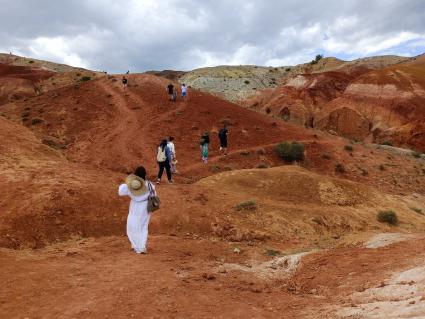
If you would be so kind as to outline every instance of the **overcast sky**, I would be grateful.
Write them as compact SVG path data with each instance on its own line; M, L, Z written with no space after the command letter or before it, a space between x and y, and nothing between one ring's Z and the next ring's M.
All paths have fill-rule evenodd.
M394 54L411 56L425 52L425 1L417 0L208 0L0 0L0 51L84 67L92 69L123 73L127 70L136 71L171 69L182 70L225 64L252 64L272 66L289 65L307 62L319 53L344 59L352 59L371 55Z

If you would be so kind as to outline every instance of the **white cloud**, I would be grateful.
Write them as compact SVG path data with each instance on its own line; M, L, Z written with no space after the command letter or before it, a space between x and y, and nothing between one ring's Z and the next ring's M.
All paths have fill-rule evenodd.
M0 46L6 51L12 50L25 55L112 72L121 72L128 69L138 71L153 69L190 69L198 67L222 64L245 64L286 65L307 62L319 53L345 58L353 58L388 52L409 52L415 54L425 50L425 21L423 17L425 2L418 0L390 1L350 0L340 1L336 6L333 0L230 0L129 0L124 3L111 0L68 0L60 1L42 0L34 1L14 0L0 0Z
M44 37L40 37L31 41L28 46L30 52L33 57L41 59L45 59L49 60L56 61L78 67L88 68L89 64L82 59L79 55L73 52L71 46L65 38L59 37L50 38Z

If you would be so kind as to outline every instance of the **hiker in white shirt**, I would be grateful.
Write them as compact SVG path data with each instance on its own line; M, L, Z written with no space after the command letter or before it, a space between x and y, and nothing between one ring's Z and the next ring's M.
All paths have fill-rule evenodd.
M187 96L187 87L184 83L181 87L181 95L184 100Z
M177 161L175 148L174 141L173 143L174 139L171 135L168 139L167 145L171 152L172 156L170 164L171 168L171 172L174 174L177 173L177 169L176 167Z

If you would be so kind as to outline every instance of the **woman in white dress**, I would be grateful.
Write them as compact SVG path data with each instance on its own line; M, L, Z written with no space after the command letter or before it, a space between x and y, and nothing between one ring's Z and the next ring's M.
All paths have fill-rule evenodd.
M129 214L127 220L127 234L133 250L139 254L147 254L147 246L146 248L148 233L148 226L150 218L150 214L147 209L149 193L149 185L156 196L156 192L153 184L146 180L146 171L144 167L140 166L135 171L135 173L130 175L126 178L125 183L120 185L118 190L119 196L129 196L131 200L129 208Z

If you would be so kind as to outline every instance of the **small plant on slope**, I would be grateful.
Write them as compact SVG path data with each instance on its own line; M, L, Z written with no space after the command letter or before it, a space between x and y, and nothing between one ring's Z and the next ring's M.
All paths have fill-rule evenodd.
M245 211L250 210L248 211L253 211L257 209L257 205L255 200L246 200L248 201L241 202L235 205L236 210L239 211Z
M398 224L398 219L397 215L394 211L390 210L380 210L377 215L377 219L378 221L383 223L387 223L391 225L395 225Z
M305 148L303 144L295 141L291 143L289 142L284 142L280 143L275 146L275 151L278 156L282 159L289 162L300 161L304 160L304 154Z
M344 151L345 150L349 152L352 152L353 150L353 146L349 145L345 145L344 147Z

